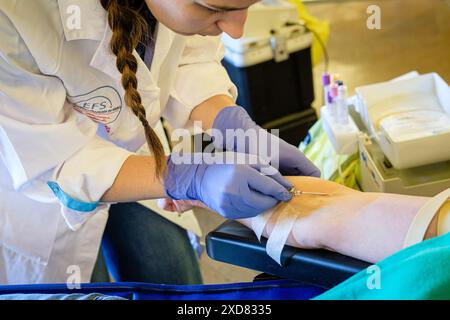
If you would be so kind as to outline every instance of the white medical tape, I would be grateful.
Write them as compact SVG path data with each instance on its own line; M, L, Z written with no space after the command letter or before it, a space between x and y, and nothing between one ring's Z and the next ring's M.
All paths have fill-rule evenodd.
M285 208L280 212L275 224L274 228L271 233L267 242L266 247L266 251L269 256L273 259L281 266L281 257L282 251L285 245L291 231L299 215L298 211L289 203L287 203Z
M261 238L264 230L274 211L274 209L272 209L251 219L251 225L254 232L259 241L261 241Z

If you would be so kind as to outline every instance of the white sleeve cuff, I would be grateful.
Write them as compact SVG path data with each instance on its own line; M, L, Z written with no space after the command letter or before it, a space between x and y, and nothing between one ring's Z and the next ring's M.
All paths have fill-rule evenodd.
M438 220L437 235L440 236L450 232L450 201L447 201L441 208L439 212Z
M421 208L413 220L409 229L406 236L404 243L404 248L414 245L422 241L429 226L431 222L442 206L446 201L450 199L450 189L447 189L431 199Z
M98 137L96 137L81 150L63 163L60 167L55 170L52 180L47 182L54 195L59 201L62 207L61 212L70 228L76 230L94 214L105 205L100 203L101 198L105 193L113 184L123 164L132 153Z
M163 112L163 117L175 128L183 128L187 126L193 109L205 101L217 95L224 95L228 96L235 102L237 98L237 88L231 81L226 71L219 62L206 63L181 66L177 77L175 85L171 92L169 100Z

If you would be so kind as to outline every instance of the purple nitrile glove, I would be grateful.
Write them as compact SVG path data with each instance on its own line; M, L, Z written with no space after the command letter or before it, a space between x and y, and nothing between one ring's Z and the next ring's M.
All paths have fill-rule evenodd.
M213 126L212 134L216 147L222 149L231 151L257 155L262 158L267 160L284 175L299 176L299 175L320 177L320 171L298 148L271 134L257 125L250 117L244 108L237 106L227 107L220 111L215 120ZM232 136L227 139L227 132L230 133L239 129L251 134L254 130L254 135L258 138L254 141L245 140L245 143L239 143L239 139ZM221 133L221 137L216 137L217 131Z
M254 161L248 164L228 164L224 162L215 164L205 160L206 154L198 154L182 155L184 160L180 160L177 154L172 154L168 160L164 185L166 193L173 200L200 200L211 209L217 212L226 218L237 219L253 217L273 207L280 201L287 201L291 199L289 190L293 185L278 173L267 176L261 173L270 165ZM222 153L230 155L238 155L234 153ZM215 156L221 156L218 152ZM270 169L276 172L274 168Z

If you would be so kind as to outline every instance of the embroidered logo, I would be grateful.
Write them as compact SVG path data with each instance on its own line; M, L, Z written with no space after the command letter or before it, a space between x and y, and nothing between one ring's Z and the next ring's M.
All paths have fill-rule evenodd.
M88 93L76 96L68 96L68 100L72 103L75 110L85 115L94 121L106 125L110 124L117 120L122 109L122 100L117 90L109 86L105 86L96 89Z

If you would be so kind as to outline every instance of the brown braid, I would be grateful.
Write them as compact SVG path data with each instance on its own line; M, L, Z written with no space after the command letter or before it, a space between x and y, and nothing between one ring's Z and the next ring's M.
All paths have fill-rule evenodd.
M116 65L119 71L122 75L121 83L125 91L125 102L127 106L131 108L134 114L138 117L144 128L146 138L149 148L154 154L156 165L156 175L159 179L164 172L165 166L165 156L163 147L157 135L148 123L146 116L146 111L142 104L142 100L138 90L138 82L136 74L137 70L137 59L133 56L133 51L139 44L141 40L147 37L148 26L146 21L143 16L139 13L139 8L132 4L137 1L129 0L100 0L102 5L108 13L108 19L109 25L113 33L110 44L111 50L117 56ZM144 1L139 1L141 7L145 5Z

